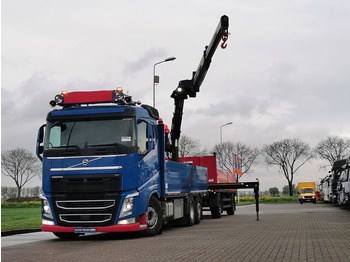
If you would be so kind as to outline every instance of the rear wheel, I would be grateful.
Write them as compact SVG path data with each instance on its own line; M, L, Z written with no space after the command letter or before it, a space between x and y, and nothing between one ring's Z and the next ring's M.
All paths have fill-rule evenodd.
M156 235L160 231L162 223L162 212L161 205L157 198L156 198L152 196L149 201L149 202L146 214L147 220L147 229L141 232L145 236L152 236Z
M221 200L220 194L215 194L217 195L212 196L212 198L210 202L210 207L211 213L213 218L221 218L222 209Z
M202 219L202 201L201 196L197 196L195 202L195 219L194 223L197 224L199 224Z
M177 221L177 224L180 226L193 226L195 222L195 202L193 196L190 196L187 201L187 205L185 206L186 210L184 211L186 211L183 217Z
M187 226L193 226L195 222L195 208L196 210L195 205L194 198L191 196L188 201L188 209L187 222Z
M231 195L230 198L230 202L231 206L228 208L224 210L227 212L227 215L234 215L235 211L235 200L233 195Z

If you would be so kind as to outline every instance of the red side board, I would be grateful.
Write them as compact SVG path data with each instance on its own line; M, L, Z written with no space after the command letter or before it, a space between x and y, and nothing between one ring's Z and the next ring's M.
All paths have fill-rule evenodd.
M179 162L192 164L196 166L200 166L207 167L208 169L208 183L234 183L236 182L237 174L241 176L242 174L241 170L237 169L232 170L235 171L232 173L224 171L217 169L216 161L216 157L214 156L202 156L200 157L184 157L179 159Z

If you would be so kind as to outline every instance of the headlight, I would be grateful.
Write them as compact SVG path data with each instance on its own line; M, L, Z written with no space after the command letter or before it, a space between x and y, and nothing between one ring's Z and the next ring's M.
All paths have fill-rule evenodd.
M137 191L136 193L130 194L126 196L123 202L122 208L120 213L119 218L121 218L132 214L133 211L134 197L139 196L139 194Z
M46 198L42 196L41 199L42 197L42 215L48 218L49 218L53 219L53 217L51 209L49 202Z

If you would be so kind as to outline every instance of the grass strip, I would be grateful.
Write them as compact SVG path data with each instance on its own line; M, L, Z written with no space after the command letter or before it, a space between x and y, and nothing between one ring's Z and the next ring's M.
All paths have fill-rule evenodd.
M1 230L2 232L6 231L26 229L37 229L41 228L41 207L32 207L30 208L1 208Z

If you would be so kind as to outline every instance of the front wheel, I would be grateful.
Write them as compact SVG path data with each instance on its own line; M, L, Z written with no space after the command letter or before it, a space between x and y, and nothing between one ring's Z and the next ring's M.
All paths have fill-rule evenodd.
M158 199L152 196L149 201L149 202L146 214L147 220L147 229L143 231L142 232L143 236L153 236L159 233L162 223L162 212L161 205Z

